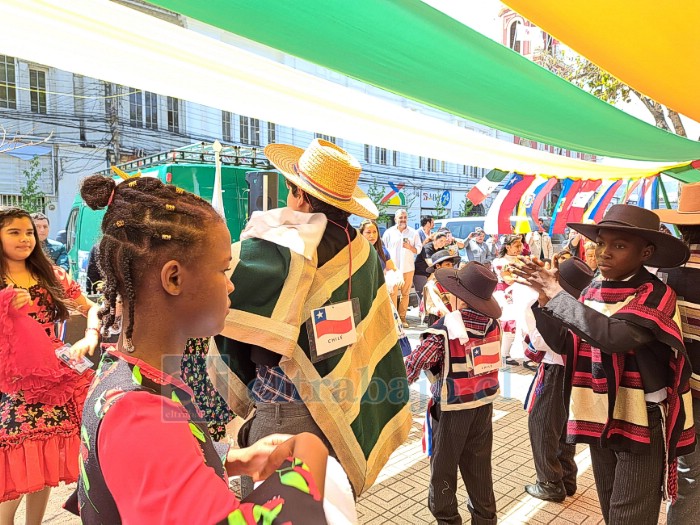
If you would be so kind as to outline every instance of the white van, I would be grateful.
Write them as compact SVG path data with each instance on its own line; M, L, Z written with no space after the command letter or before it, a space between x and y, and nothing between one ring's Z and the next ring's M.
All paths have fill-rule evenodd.
M470 233L474 231L476 227L483 228L486 217L459 217L455 218L435 219L434 224L434 231L436 231L440 228L447 227L455 238L463 239L467 238Z

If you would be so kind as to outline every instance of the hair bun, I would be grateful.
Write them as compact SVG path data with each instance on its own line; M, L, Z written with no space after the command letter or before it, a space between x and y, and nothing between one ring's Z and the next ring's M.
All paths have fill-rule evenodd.
M84 179L81 185L80 192L81 196L91 209L96 210L104 208L109 204L112 194L116 187L116 183L114 179L110 177L98 175L93 175Z

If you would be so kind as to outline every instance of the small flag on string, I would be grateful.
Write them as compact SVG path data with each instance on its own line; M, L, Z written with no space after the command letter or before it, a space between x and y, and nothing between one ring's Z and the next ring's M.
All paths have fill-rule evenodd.
M508 171L493 169L488 173L471 188L467 194L467 199L471 201L475 206L482 203L486 198L500 183L508 175Z

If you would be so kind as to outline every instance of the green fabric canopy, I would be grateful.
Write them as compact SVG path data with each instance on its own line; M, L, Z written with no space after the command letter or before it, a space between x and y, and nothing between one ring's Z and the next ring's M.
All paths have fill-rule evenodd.
M676 136L637 119L605 103L521 56L418 0L305 0L298 2L287 0L209 0L202 2L183 0L157 0L150 2L400 95L482 124L533 140L576 151L619 158L668 162L700 159L700 143Z

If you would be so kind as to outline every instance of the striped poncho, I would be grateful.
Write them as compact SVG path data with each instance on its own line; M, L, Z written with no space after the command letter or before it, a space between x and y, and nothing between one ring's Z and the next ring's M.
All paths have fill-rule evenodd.
M358 495L370 487L393 451L406 440L412 422L405 369L394 323L390 299L377 253L362 235L357 235L354 240L320 268L316 267L316 257L310 260L282 246L255 237L233 244L232 305L224 334L231 339L265 348L281 355L280 367L293 382L315 421L331 444ZM357 341L341 354L316 363L309 359L309 343L305 323L313 309L348 299L348 265L350 253L352 257L351 294L359 299L362 320L357 324ZM236 414L246 416L253 406L248 387L255 380L255 365L247 355L227 351L226 341L217 340L222 355L228 362L230 368L228 400Z
M570 388L570 414L567 432L573 441L600 445L615 450L623 450L638 453L648 453L650 446L650 433L647 415L643 378L652 376L664 385L666 392L667 415L665 432L669 486L669 494L674 498L675 486L675 458L693 450L695 438L693 426L692 403L689 387L690 370L678 323L674 319L676 312L676 293L643 268L638 274L628 281L595 281L583 292L581 299L586 305L602 313L648 329L656 336L656 341L625 353L607 354L575 335L573 357L567 364L571 379Z

